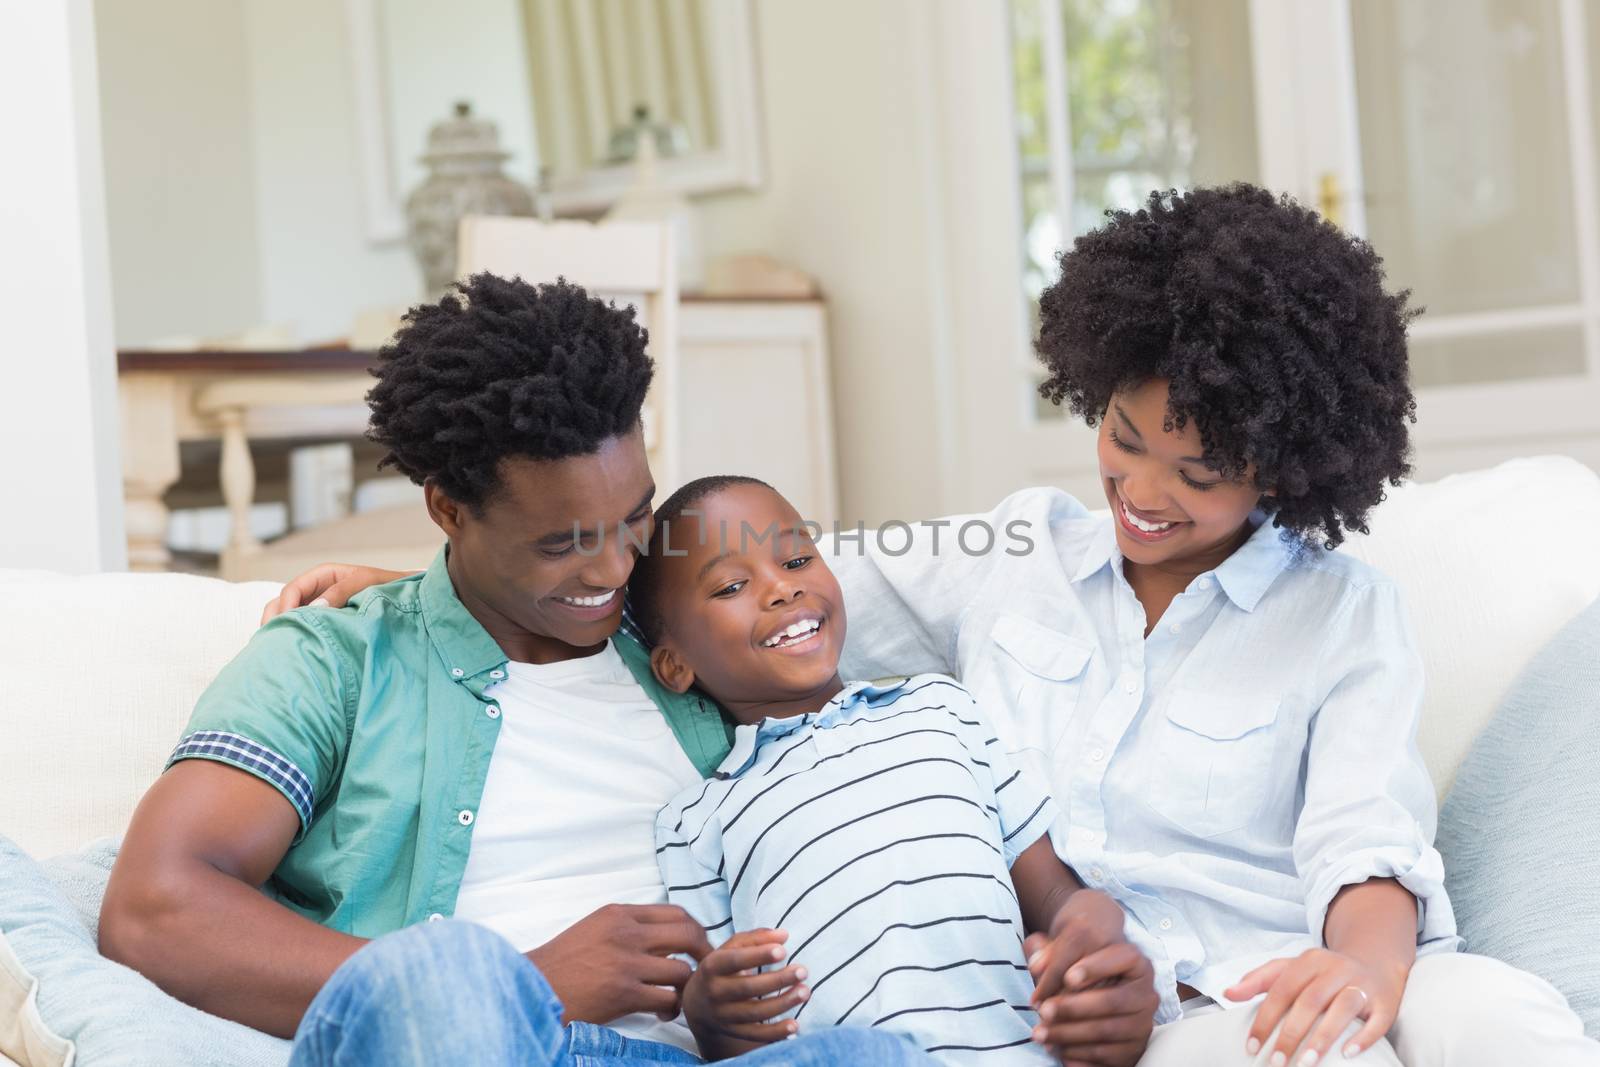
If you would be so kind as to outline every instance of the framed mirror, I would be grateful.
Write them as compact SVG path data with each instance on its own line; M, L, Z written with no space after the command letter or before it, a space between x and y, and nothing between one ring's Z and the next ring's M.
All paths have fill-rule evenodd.
M375 241L399 240L405 232L400 204L424 176L419 160L429 127L451 115L457 101L469 101L476 115L497 123L502 145L510 154L505 173L533 188L543 176L557 215L592 215L604 212L628 186L639 141L649 136L657 148L660 182L687 195L760 186L763 176L751 0L478 0L466 5L440 5L434 0L344 0L356 133L360 143L368 236Z

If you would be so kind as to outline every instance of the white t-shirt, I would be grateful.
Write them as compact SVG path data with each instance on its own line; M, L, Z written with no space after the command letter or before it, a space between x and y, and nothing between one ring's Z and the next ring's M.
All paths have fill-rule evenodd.
M500 708L503 720L489 767L454 916L486 925L508 939L522 953L537 947L606 903L659 904L667 900L655 854L654 825L659 809L700 776L677 742L668 723L609 642L597 655L545 665L508 663L506 679L485 690ZM665 1024L650 1014L635 1014L610 1024L626 1035L695 1049L683 1020Z

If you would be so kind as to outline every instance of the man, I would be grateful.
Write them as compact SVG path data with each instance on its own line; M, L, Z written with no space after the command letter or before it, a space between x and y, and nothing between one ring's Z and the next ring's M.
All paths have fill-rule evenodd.
M104 898L100 947L194 1006L295 1041L294 1063L698 1062L677 1016L689 963L709 950L703 929L664 898L651 846L655 811L723 759L729 739L716 707L660 688L638 643L619 633L625 584L651 525L652 484L639 417L653 369L635 316L563 282L541 287L480 274L438 303L414 309L376 372L370 437L390 450L383 462L416 480L449 544L425 573L370 590L343 610L309 608L269 622L204 693L169 765L135 812ZM751 1063L926 1062L911 1045L880 1034L839 1030L753 1052Z

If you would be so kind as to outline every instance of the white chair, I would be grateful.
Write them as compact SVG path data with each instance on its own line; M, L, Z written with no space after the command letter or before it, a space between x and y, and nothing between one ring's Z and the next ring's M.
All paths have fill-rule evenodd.
M655 378L644 405L645 444L657 485L668 491L679 483L682 450L678 413L678 292L670 231L662 224L635 222L543 222L523 218L469 217L461 220L457 270L463 278L483 271L539 284L563 277L599 295L635 305L649 334L649 352L655 363ZM287 579L328 559L348 559L399 570L428 566L444 539L420 503L387 507L324 523L261 545L238 527L240 515L247 515L254 481L248 451L241 438L224 455L225 483L236 488L230 503L236 517L234 534L221 560L221 576L232 581Z
M467 217L460 223L457 268L462 278L482 271L539 284L563 277L609 299L634 304L649 333L649 352L655 364L655 376L645 402L644 421L647 452L657 485L669 490L679 484L682 450L679 395L678 314L679 298L671 230L664 224L620 221L595 224L571 221L546 223L531 219L504 217Z

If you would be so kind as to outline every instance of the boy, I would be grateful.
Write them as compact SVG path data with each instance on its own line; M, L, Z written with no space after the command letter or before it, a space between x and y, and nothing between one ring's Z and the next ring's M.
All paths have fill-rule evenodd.
M951 1063L1046 1062L1052 1021L1089 1021L1079 1042L1050 1048L1062 1059L1132 1064L1144 1050L1155 1006L1148 965L1122 938L1123 913L1103 894L1085 890L1052 849L1046 832L1057 810L1037 784L1013 769L969 693L947 676L925 675L886 686L842 682L837 671L847 623L839 587L788 502L754 478L699 479L676 492L658 512L655 533L629 587L637 619L651 645L654 675L672 692L698 686L740 724L732 752L712 778L681 793L657 818L657 851L670 899L702 922L715 945L685 988L684 1009L704 1055L722 1059L798 1033L802 1026L866 1025L898 1031Z

